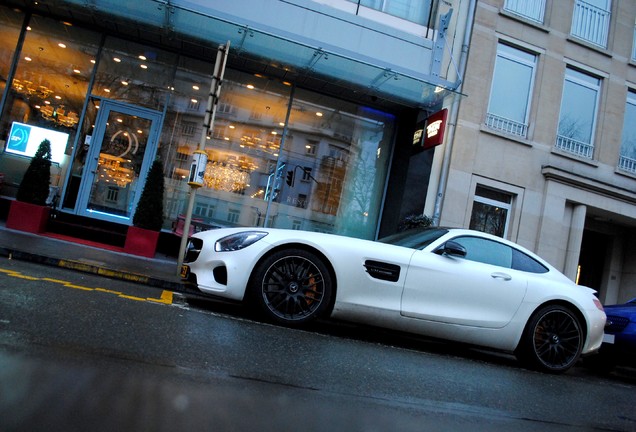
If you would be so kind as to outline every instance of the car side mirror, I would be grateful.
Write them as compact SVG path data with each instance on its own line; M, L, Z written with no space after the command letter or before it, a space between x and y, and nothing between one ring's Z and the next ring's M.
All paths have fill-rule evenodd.
M466 248L457 242L452 240L448 240L442 247L439 252L442 254L445 254L451 256L465 257L467 254Z

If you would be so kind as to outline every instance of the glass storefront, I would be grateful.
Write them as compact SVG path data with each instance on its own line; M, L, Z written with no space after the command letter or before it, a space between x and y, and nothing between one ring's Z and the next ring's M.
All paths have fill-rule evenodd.
M75 27L71 23L61 22L33 15L27 25L23 43L19 51L14 76L5 75L3 70L2 81L9 81L0 124L0 135L5 144L3 153L0 159L0 169L5 179L1 195L14 196L22 176L30 160L28 156L35 152L39 143L26 142L32 136L11 134L20 123L28 126L33 138L45 137L51 140L53 153L62 155L53 161L52 174L52 184L57 187L66 174L69 159L93 70L100 39L100 35ZM30 149L28 153L12 152L12 145L26 146ZM15 23L15 19L7 23L1 22L4 33ZM15 62L13 57L6 62L9 66ZM2 45L5 50L8 46L3 38ZM6 8L1 16L6 19ZM23 136L25 143L18 139Z
M0 7L2 46L0 50L3 86L9 78L0 125L1 139L5 141L0 156L0 170L8 179L0 194L12 199L30 158L7 151L12 125L16 123L62 133L63 156L54 163L52 185L60 189L61 211L129 224L146 174L155 157L163 162L166 182L164 229L170 230L185 211L190 189L186 182L193 152L203 139L208 157L203 187L197 191L194 213L195 222L201 227L242 226L267 226L335 233L364 238L375 238L385 186L396 120L391 114L295 87L292 83L230 69L226 71L212 135L201 136L214 64L97 33L35 15L29 21L22 48L16 50L23 18L17 13ZM18 52L14 76L8 68Z

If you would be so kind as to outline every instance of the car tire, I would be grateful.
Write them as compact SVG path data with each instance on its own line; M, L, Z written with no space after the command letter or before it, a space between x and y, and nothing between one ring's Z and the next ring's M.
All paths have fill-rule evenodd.
M302 249L288 249L278 251L268 256L255 267L249 282L249 297L258 308L269 320L290 326L299 326L322 316L330 305L332 293L332 279L331 274L322 259L313 253Z
M538 310L529 320L524 331L516 352L517 358L531 368L550 373L562 373L574 366L580 357L584 342L584 335L579 318L569 308L559 305L548 305Z

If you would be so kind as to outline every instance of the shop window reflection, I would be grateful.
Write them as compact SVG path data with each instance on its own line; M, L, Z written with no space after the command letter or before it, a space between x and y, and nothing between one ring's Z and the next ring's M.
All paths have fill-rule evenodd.
M15 50L24 17L24 13L0 6L0 21L2 24L0 27L0 96L6 87L6 80L9 75L9 70Z
M394 118L390 115L299 89L292 101L291 86L260 75L253 75L227 69L212 133L207 139L205 148L208 154L204 186L197 191L195 214L210 226L259 225L339 233L373 239L386 175L388 150L393 131ZM169 200L180 204L171 207L169 218L174 219L185 210L188 188L184 179L188 173L192 152L198 148L204 112L189 110L194 80L199 88L210 87L204 82L209 73L207 65L191 63L178 67L164 126L160 149L165 159L173 162L167 184ZM284 177L290 171L294 171L296 180L287 184ZM207 206L215 208L214 212L205 212ZM289 108L289 124L284 123Z
M93 95L142 106L153 109L160 110L165 106L168 95L173 87L173 75L169 73L177 62L177 56L162 50L127 41L112 37L107 37L102 52L97 70ZM185 102L188 107L192 98L188 98Z
M52 186L60 186L60 179L65 178L80 117L94 66L100 38L98 34L75 27L68 23L34 15L29 22L15 72L11 82L11 90L7 95L5 115L0 129L4 136L14 121L68 134L64 150L65 157L55 166L57 172L52 179ZM24 169L25 161L6 156L0 159L0 170L7 171L17 184ZM3 43L11 26L3 22L2 36L3 40L1 51L8 54L5 47L15 48L15 42ZM15 192L6 190L2 192L8 196L14 196ZM7 67L11 61L3 62L2 68Z

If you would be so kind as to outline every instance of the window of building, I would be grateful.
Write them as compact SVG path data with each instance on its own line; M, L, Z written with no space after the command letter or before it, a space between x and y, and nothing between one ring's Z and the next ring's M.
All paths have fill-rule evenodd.
M608 36L611 14L611 0L575 0L573 13L571 33L574 36L585 41L603 48L607 47Z
M188 110L193 111L199 111L200 107L200 100L198 99L193 98L189 100L188 106Z
M507 233L512 205L512 195L503 192L478 185L476 188L469 228L501 237L505 237Z
M240 210L234 209L229 209L228 212L227 218L227 222L234 224L238 223L240 214Z
M107 192L106 201L112 202L116 202L118 201L119 193L119 188L117 187L112 187L112 186L107 188Z
M307 199L307 195L305 194L299 194L297 199L296 206L296 207L301 208L306 208Z
M578 156L591 159L593 155L593 139L596 123L601 82L601 79L568 67L565 75L564 86L561 103L557 136L556 148Z
M537 56L527 52L499 42L486 120L486 125L490 128L513 135L527 137L529 110L537 60Z
M546 0L505 0L504 10L520 16L524 18L541 24L544 22L545 4Z
M208 203L197 201L193 212L194 215L199 216L205 218L212 218L214 215L215 210L215 206Z
M311 172L312 174L312 168L310 167L303 167L301 181L308 182L310 181L312 177Z
M359 5L380 11L421 25L428 26L434 4L433 0L348 0Z
M636 90L631 90L628 92L625 110L625 114L623 123L622 142L618 167L622 170L633 173L636 173L636 130L633 128L636 123Z
M194 136L197 128L197 123L189 121L183 121L181 124L181 131L184 136L186 136L190 137Z
M318 143L316 142L308 141L306 145L305 146L305 151L306 155L313 156L316 154L316 151Z

